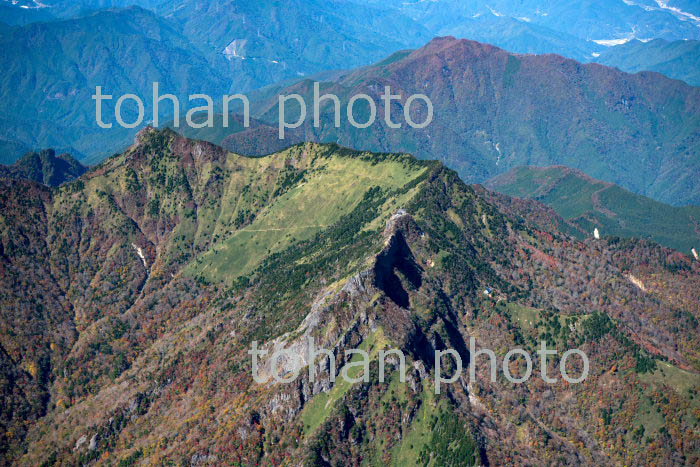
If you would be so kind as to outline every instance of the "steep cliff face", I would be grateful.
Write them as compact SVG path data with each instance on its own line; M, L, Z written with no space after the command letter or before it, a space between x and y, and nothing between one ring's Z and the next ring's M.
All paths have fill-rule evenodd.
M3 406L16 408L3 414L4 458L29 466L48 461L95 464L111 460L208 464L305 462L322 465L443 463L455 458L486 464L554 462L585 463L648 461L696 462L699 440L694 427L699 361L697 334L700 270L690 258L646 242L578 241L552 228L547 232L515 206L505 215L486 193L463 184L455 173L434 162L421 162L407 155L359 153L332 145L303 144L264 158L247 158L165 131L145 130L132 148L55 191L27 181L2 185L2 296L5 301L2 334ZM590 358L590 376L582 384L544 383L535 353L542 339L560 355L547 361L547 374L557 375L563 350L580 347ZM463 376L435 395L435 350L455 349L465 365ZM507 382L500 367L507 350L517 347L528 351L535 362L532 378L522 385ZM472 336L477 348L491 348L498 357L498 375L493 382L484 356L478 358L474 382L466 372ZM249 352L254 342L269 353L261 359L259 376L299 376L288 383L254 382ZM380 381L380 351L401 350L406 360L406 381L400 381L400 358L388 355L384 381ZM362 359L352 349L364 349L370 357L368 377L352 383L339 376L343 367L350 377L362 376ZM309 339L330 353L309 358ZM444 357L441 376L448 379L457 368ZM524 361L514 358L509 367L514 375L525 371ZM578 376L582 365L571 358L567 369ZM285 348L291 351L274 361L272 351ZM632 276L644 284L644 291L628 278Z

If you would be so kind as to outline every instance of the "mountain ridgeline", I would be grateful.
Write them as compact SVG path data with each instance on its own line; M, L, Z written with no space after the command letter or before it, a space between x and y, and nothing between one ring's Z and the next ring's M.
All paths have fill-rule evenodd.
M580 235L591 236L596 227L604 235L627 237L648 238L666 246L689 254L693 248L700 248L700 206L673 207L630 192L613 184L594 179L576 170L559 166L542 168L536 167L522 167L516 168L485 183L487 188L515 197L537 200L551 207L571 224Z
M672 78L683 80L692 86L700 86L700 41L694 40L666 41L658 38L649 42L633 41L611 48L602 53L595 61L608 66L614 66L628 72L633 73L644 71L656 71Z
M321 92L339 95L344 106L354 94L366 93L377 102L377 120L367 129L356 129L343 118L339 129L334 126L333 102L322 102L320 128L315 127L310 116L298 130L306 140L338 143L350 147L375 151L409 152L422 159L437 159L456 170L465 181L481 182L518 166L529 165L542 166L563 165L579 169L592 176L618 184L631 191L674 205L700 204L700 89L655 73L645 72L632 75L596 64L583 64L555 55L516 55L486 44L446 37L435 39L419 50L397 54L379 64L350 71L321 84ZM427 94L434 107L434 120L424 129L414 129L405 124L399 129L388 128L384 120L383 93L386 86L404 99L392 102L391 113L401 117L405 100L412 94ZM291 85L270 88L257 95L253 116L277 127L278 95L301 94L309 106L313 101L312 79L305 79ZM248 140L244 132L232 135L226 145L234 151L252 146L257 133L252 132ZM425 120L425 106L415 105L413 119L418 122ZM288 105L286 122L297 122L299 109ZM357 116L363 123L369 113L365 108Z
M583 62L597 61L629 71L654 70L694 84L698 69L694 44L700 36L692 5L644 0L640 2L558 1L544 6L538 2L499 2L443 0L436 2L317 1L216 1L180 0L168 3L157 0L47 0L43 2L23 1L3 2L0 38L2 44L0 88L0 146L11 153L5 162L13 162L32 147L56 147L92 164L128 146L136 131L121 128L103 129L96 126L92 96L96 85L115 96L134 93L145 99L146 115L151 115L151 82L159 81L163 92L174 93L186 106L188 94L205 93L216 97L226 93L248 92L263 86L298 80L320 72L331 82L329 70L350 69L374 63L399 50L420 47L436 36L451 35L493 44L519 54L558 54ZM561 73L574 84L587 82L573 64L553 71L544 63L536 66L546 78L545 85ZM590 132L604 142L593 149L608 151L627 133L607 126ZM528 87L530 78L510 70L499 79L468 84L496 96L490 86L504 80ZM577 115L577 107L592 95L578 87L571 95L554 88L550 91ZM613 79L611 92L630 91L617 97L623 103L644 92ZM552 121L540 119L535 133L516 136L520 140L548 135ZM125 121L133 121L136 109L129 103L124 106ZM649 115L635 115L653 133L655 126ZM114 99L104 111L105 119L113 124ZM535 151L526 146L524 141L515 149L523 157ZM686 99L670 97L674 104L667 109L687 105ZM460 104L463 108L481 112L478 106L494 104L475 101L476 107ZM657 148L659 141L647 141L648 133L643 134L644 146ZM601 111L613 103L593 103L592 110ZM440 74L451 70L451 64L441 63ZM613 47L603 45L629 40L629 44ZM469 141L480 152L484 141ZM382 150L407 150L403 147L376 147ZM661 145L660 151L684 159ZM617 123L619 116L609 114L605 118ZM547 100L528 103L541 108ZM659 40L642 43L632 38ZM461 63L452 71L459 77ZM466 53L463 59L470 61L475 57ZM413 141L419 150L425 142ZM170 109L162 117L173 118ZM652 83L652 89L665 89Z
M87 171L87 168L68 154L61 154L57 156L54 150L49 149L38 152L29 152L19 160L11 165L0 165L0 178L21 179L26 179L44 184L48 186L55 187L78 178Z
M35 182L0 179L0 265L2 272L0 347L2 414L0 432L4 463L22 465L172 463L209 464L282 464L293 458L310 465L369 465L448 464L458 458L469 464L604 463L696 464L700 450L698 431L700 262L645 240L578 240L552 227L566 222L536 201L515 200L464 184L453 170L403 154L358 152L332 144L303 143L265 157L246 158L206 142L186 139L170 130L141 131L134 145L71 182L52 189ZM501 374L491 383L487 365L477 365L477 380L445 386L441 395L434 394L434 351L453 347L469 362L468 338L504 357L507 348L522 347L533 355L542 338L560 351L580 347L590 358L590 376L581 384L543 384L537 364L529 382L512 385ZM281 344L304 356L308 336L338 357L337 368L322 360L306 362L294 384L257 384L252 380L249 350L253 340L267 350ZM352 383L331 379L348 360L345 350L364 348L372 358L368 382ZM407 355L407 380L400 382L397 364L388 364L386 382L378 381L378 351L399 348ZM559 356L548 360L548 375L556 374ZM577 375L582 367L570 358L569 370ZM317 377L311 382L305 370L312 363ZM513 374L524 369L513 360ZM260 371L272 371L268 360Z
M145 101L146 115L152 115L152 82L160 82L160 94L173 93L185 107L190 94L205 93L218 101L218 96L243 92L279 81L337 68L356 67L374 62L396 50L423 45L432 37L426 30L400 13L343 1L298 0L283 2L269 0L249 2L180 0L173 2L132 1L62 1L47 2L45 8L10 7L22 13L54 13L59 19L0 29L0 61L3 71L0 81L0 133L3 139L28 147L59 147L97 162L127 147L136 131L119 127L113 117L116 99L125 94L135 94ZM95 103L91 98L97 85L115 98L105 102L104 121L115 125L110 129L98 128L95 118ZM136 107L127 102L123 109L124 121L135 121ZM174 112L169 108L162 116L172 118Z

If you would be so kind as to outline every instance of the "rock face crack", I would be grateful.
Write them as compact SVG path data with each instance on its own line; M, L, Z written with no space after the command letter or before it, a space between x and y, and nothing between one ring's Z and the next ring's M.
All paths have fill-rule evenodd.
M402 232L398 229L390 239L387 246L377 257L374 267L374 286L381 290L394 302L402 308L409 308L410 304L409 295L405 289L404 284L397 273L401 274L408 284L415 289L421 288L422 280L422 270L416 261Z

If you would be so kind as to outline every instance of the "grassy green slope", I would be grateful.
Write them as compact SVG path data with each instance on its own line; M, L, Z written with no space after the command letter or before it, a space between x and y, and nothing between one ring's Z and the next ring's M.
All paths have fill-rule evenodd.
M686 253L700 245L700 206L674 207L628 191L616 185L591 178L582 173L565 167L557 166L548 168L526 167L519 167L504 175L495 178L485 184L491 189L512 196L537 200L551 207L560 215L579 228L584 233L590 233L597 227L602 234L629 237L649 238L661 244Z
M425 170L409 163L409 157L385 156L388 160L378 166L368 154L363 155L347 152L345 157L326 157L329 147L309 144L293 147L280 153L261 158L251 158L230 154L229 164L246 166L247 179L233 179L224 192L220 211L211 215L216 216L214 233L224 239L214 245L212 249L199 258L188 272L201 275L210 280L222 280L233 279L249 273L266 257L289 246L296 241L309 239L353 210L371 187L393 190L402 187L420 175ZM255 199L270 199L255 214L246 206ZM273 172L281 172L282 180L275 189L269 190L269 178ZM235 230L230 229L247 216L251 222Z
M137 146L100 166L83 181L85 201L81 206L87 211L109 203L112 198L126 211L114 213L106 222L115 222L125 214L134 220L153 242L162 242L165 270L186 265L185 274L211 282L229 283L252 272L265 258L297 242L310 239L319 232L330 227L355 209L371 189L388 193L400 189L423 174L430 163L417 161L409 155L365 153L347 150L336 145L302 144L265 157L251 158L228 152L205 143L183 140L170 130L145 134ZM173 152L189 152L196 161L184 161ZM161 228L169 225L172 231L159 240ZM386 207L386 217L400 207L394 204Z

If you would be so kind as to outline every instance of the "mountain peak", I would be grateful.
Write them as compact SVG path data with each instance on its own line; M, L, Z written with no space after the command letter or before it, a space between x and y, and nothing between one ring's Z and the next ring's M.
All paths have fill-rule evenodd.
M70 154L61 154L56 156L54 149L46 149L38 152L32 152L28 153L12 165L6 166L0 166L0 177L7 178L32 180L50 186L55 187L79 177L88 169L75 159Z
M492 414L509 413L521 393L509 383L478 378L467 388L459 383L445 388L449 397L435 400L429 390L436 349L453 348L467 359L467 342L471 337L500 349L518 344L534 355L536 338L565 322L552 338L559 349L580 344L591 357L592 378L575 395L585 408L563 426L568 440L598 420L600 380L617 377L608 370L614 364L632 377L655 369L653 356L663 356L665 365L697 366L698 333L679 323L675 309L694 319L697 264L673 257L671 265L681 271L667 288L658 282L669 253L661 248L616 244L605 237L598 242L577 242L558 233L535 230L505 214L441 165L401 155L353 151L334 144L303 143L266 157L248 158L165 130L145 128L132 148L81 179L83 183L53 191L34 183L3 182L7 195L1 204L0 264L6 269L0 318L15 329L0 352L0 360L21 389L3 397L4 407L27 407L26 411L4 411L2 422L19 430L28 425L38 437L28 437L19 462L38 466L53 452L69 464L106 459L130 459L131 433L145 433L142 446L178 438L178 457L190 458L199 447L196 434L221 429L231 434L220 446L243 446L258 462L262 445L266 462L282 463L291 456L304 460L317 451L317 434L328 433L338 450L360 447L369 453L385 454L388 432L350 439L334 427L361 424L339 408L367 399L354 413L363 415L363 431L389 425L385 411L376 411L393 392L411 405L396 404L394 420L404 420L407 431L457 417L482 416L482 407L493 407ZM319 364L316 383L301 375L299 384L257 385L242 373L250 341L301 350L309 337L336 356L359 347L372 353L394 347L406 355L409 371L405 392L397 383L332 384L329 366ZM485 453L492 464L506 464L511 452L525 452L516 464L547 457L550 448L510 434L511 420L486 415L494 429L484 432L474 418L474 437L502 433ZM537 405L572 394L563 382L542 398L541 383L525 383L522 394L532 394ZM583 452L573 443L556 450L570 464L588 454L591 464L604 462L605 451ZM436 433L462 434L449 444L475 446L465 421ZM215 415L196 419L201 408L246 421L242 430L231 430ZM630 414L649 400L661 383L645 393L630 390ZM164 406L175 403L183 419L198 420L198 426L174 425ZM236 464L239 455L213 444L217 465ZM522 430L536 430L540 423L524 416ZM603 329L591 337L589 320L603 321ZM280 437L272 444L253 437L267 433ZM201 376L223 374L230 386ZM689 430L668 429L676 442ZM608 439L597 430L596 444L604 446ZM417 451L438 450L425 440ZM233 386L241 398L220 391ZM32 378L42 370L54 378ZM480 464L473 448L469 464ZM649 448L636 442L634 454ZM605 335L606 347L595 343ZM298 428L276 432L279 426Z
M435 37L422 48L415 52L420 55L427 55L438 54L448 52L452 54L457 54L465 58L485 56L496 53L509 54L509 52L490 44L467 39L459 39L452 36Z
M336 129L329 108L325 109L318 127L307 121L297 131L307 139L322 141L342 141L344 145L380 152L410 152L420 159L439 159L458 172L465 181L479 183L515 167L525 165L547 166L561 164L577 167L595 177L604 178L634 192L670 203L698 203L700 187L692 175L697 163L697 142L694 137L700 100L700 90L655 73L631 74L598 64L585 64L557 55L528 55L514 54L487 44L447 36L435 38L425 46L405 56L395 56L382 63L339 75L324 89L347 101L357 93L375 95L387 85L405 95L424 94L435 108L430 126L424 129L390 128L379 118L371 128L360 133L344 122ZM276 121L275 105L277 96L298 93L311 103L312 92L298 82L277 90L258 104L259 117L269 122Z
M156 128L150 125L149 124L137 133L134 139L134 145L138 146L139 145L147 144L153 141L154 138L163 137L174 137L179 135L169 127L161 128Z

